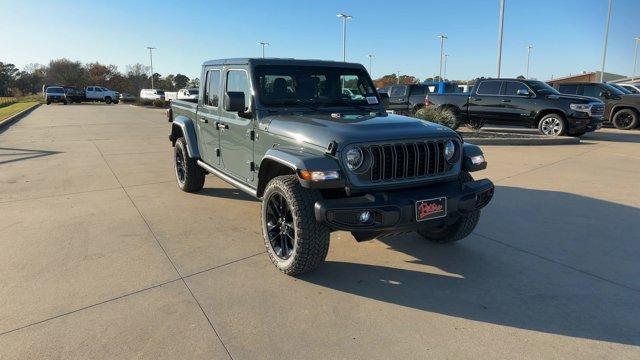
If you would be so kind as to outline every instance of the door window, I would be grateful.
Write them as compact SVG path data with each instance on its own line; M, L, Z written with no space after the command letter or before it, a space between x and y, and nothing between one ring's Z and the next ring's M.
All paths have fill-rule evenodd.
M583 94L584 96L593 97L599 97L602 90L599 86L591 84L585 84L583 87Z
M245 105L247 109L250 105L250 98L251 94L248 81L247 72L243 70L229 70L227 73L226 92L243 92L245 97Z
M93 91L93 87L89 87L88 86L87 91Z
M578 85L574 84L568 84L566 85L559 85L559 91L560 93L569 94L577 94L577 91Z
M399 96L405 96L406 92L407 86L393 86L390 91L389 95L394 97Z
M207 74L205 93L204 101L206 106L219 107L220 82L220 70L210 70Z
M98 92L102 92L102 89L98 88L100 87L95 87L95 91Z
M500 90L502 82L500 81L482 81L478 87L477 94L480 95L498 95L500 92Z
M519 89L520 90L525 90L529 92L530 92L528 87L523 83L514 81L508 81L506 82L505 83L505 95L508 96L516 96Z

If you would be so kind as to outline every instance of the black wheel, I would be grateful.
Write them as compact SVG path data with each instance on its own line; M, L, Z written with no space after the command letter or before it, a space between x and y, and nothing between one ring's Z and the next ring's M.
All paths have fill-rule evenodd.
M111 104L112 100L110 97L106 97L105 99L105 103L107 104Z
M47 100L46 103L46 105L50 105L51 103L52 102Z
M461 215L457 221L453 224L442 228L419 228L417 231L422 237L429 241L436 243L449 243L461 240L471 234L478 222L480 217L480 210ZM467 172L462 172L460 175L460 179L461 183L473 181L472 176Z
M187 148L185 139L182 137L176 140L174 151L174 166L178 185L180 189L186 192L196 192L202 189L205 181L205 171L197 164L196 160L188 156Z
M119 100L115 100L114 103L114 104L118 104L119 102Z
M262 228L263 236L268 255L272 262L279 270L288 275L297 275L314 270L325 260L328 251L330 234L329 228L315 221L314 210L314 203L322 198L317 190L304 189L294 175L274 177L267 185L262 202Z
M67 105L67 101L65 100L61 103L63 103L63 105Z
M563 117L559 114L555 113L551 113L546 115L542 117L538 124L538 129L541 134L549 136L560 136L565 134L566 128L565 121Z
M634 110L630 109L622 109L614 114L613 118L612 123L617 129L625 130L629 130L635 128L638 124L638 114Z

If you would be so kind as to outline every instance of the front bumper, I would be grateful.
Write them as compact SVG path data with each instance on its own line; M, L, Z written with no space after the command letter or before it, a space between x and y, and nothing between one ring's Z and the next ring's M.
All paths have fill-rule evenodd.
M569 125L568 131L571 133L586 132L591 132L596 130L602 127L603 117L601 116L591 116L588 114L577 114L573 116L569 115L567 118Z
M324 199L315 203L315 213L316 221L323 223L333 230L341 230L357 232L389 232L413 230L420 226L439 226L455 222L461 214L471 212L482 208L488 204L492 198L494 191L494 184L488 178L476 181L468 182L463 185L457 181L453 181L428 187L389 192L370 193L362 196L334 199ZM416 203L422 200L439 198L446 197L446 216L426 221L417 221L416 210ZM371 221L364 223L360 222L359 215L366 210L372 214Z

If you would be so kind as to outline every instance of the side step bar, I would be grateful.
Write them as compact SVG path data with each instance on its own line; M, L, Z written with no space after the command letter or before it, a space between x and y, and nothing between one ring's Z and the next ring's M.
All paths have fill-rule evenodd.
M252 196L253 197L257 198L256 194L256 190L217 170L204 162L200 160L197 160L197 164L208 172L213 174L233 186Z

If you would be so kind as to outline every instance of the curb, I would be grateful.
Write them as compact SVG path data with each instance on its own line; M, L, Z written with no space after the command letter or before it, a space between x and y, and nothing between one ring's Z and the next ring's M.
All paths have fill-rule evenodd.
M32 111L41 105L43 105L41 103L37 103L30 107L16 114L15 114L8 118L1 121L0 122L0 129L11 124L16 121L27 115Z
M463 136L464 141L476 145L508 145L529 146L552 145L563 145L580 144L580 138L576 137L558 137L546 138L542 137L538 138L481 138L465 137Z

